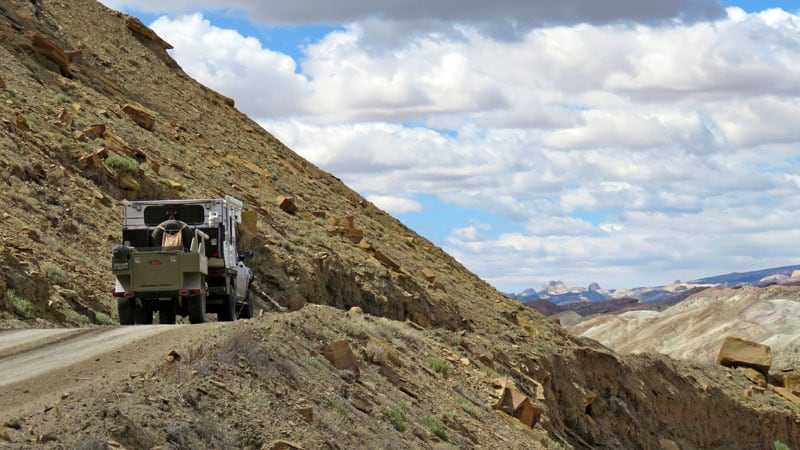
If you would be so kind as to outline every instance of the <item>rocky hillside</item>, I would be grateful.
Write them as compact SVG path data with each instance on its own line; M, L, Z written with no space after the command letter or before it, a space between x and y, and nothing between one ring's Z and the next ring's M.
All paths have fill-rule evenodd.
M595 339L621 353L659 352L680 359L706 363L714 363L725 336L734 336L768 345L772 348L774 370L800 367L800 355L797 350L800 343L800 286L775 286L761 288L748 286L737 289L710 289L694 294L676 305L661 312L651 311L631 311L616 315L603 315L580 323L570 328L573 333Z
M256 287L263 317L235 324L193 346L179 349L169 361L77 395L65 393L58 404L5 421L0 428L0 446L105 448L116 445L131 448L293 448L269 445L276 440L292 441L303 448L444 448L448 446L496 448L765 448L776 440L800 448L798 407L778 401L768 392L755 398L742 397L744 378L716 367L683 364L658 356L622 357L593 342L573 336L539 314L493 289L440 249L376 207L330 175L299 157L235 108L235 103L190 79L166 53L168 44L135 19L112 11L92 0L10 0L0 3L0 301L3 328L111 324L116 320L111 298L110 249L120 238L123 199L237 196L258 217L258 233L245 244L255 252ZM497 400L493 378L514 381L500 413L490 409ZM330 355L341 340L348 344L359 371ZM359 307L366 315L345 316L350 307Z

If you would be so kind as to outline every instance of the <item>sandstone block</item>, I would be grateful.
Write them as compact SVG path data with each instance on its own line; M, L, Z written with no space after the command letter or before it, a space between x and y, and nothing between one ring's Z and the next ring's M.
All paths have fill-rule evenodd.
M123 189L133 191L138 191L140 188L140 184L136 181L132 175L127 173L122 173L118 178L118 186Z
M33 131L30 127L24 115L18 114L16 117L16 127L20 130L24 132L31 132Z
M420 270L420 274L427 282L432 283L434 282L436 278L436 274L430 269L425 268L427 269L424 269Z
M267 444L264 444L261 448L261 450L305 450L300 445L292 442L282 440L278 440Z
M57 65L62 76L68 77L71 75L70 60L64 51L57 45L42 35L34 31L31 31L26 33L31 39L31 47L38 53L44 56Z
M134 157L135 155L133 148L125 141L121 138L115 135L110 131L104 130L103 136L107 147L112 151L123 156Z
M354 244L360 243L364 236L364 231L360 229L355 228L351 228L344 231L344 235L348 240Z
M106 131L106 124L94 124L87 128L82 131L83 136L88 139L97 139L103 136Z
M507 387L504 388L500 398L493 408L504 412L516 418L522 423L528 427L533 428L541 417L542 410L531 402L527 396L513 388Z
M349 343L345 340L340 340L332 343L326 351L325 356L332 365L339 370L347 370L353 372L357 380L360 375L360 371L355 356L349 346Z
M376 259L386 266L392 270L396 272L400 272L401 266L392 259L392 258L382 251L376 249L374 255Z
M661 450L680 450L680 447L673 441L669 439L660 439L659 441L659 445Z
M289 214L293 214L297 212L298 208L294 202L293 197L287 196L279 196L276 201L280 209Z
M73 117L68 108L62 108L58 115L57 119L59 123L63 126L67 128L72 128L74 121Z
M160 164L154 160L149 160L148 164L151 170L157 174L160 174Z
M94 152L83 156L78 161L84 166L96 168L102 167L102 161L108 157L107 149L101 148Z
M773 386L772 388L776 394L791 402L796 404L800 404L800 396L794 394L791 390L781 387Z
M785 370L783 374L783 386L788 389L799 394L800 394L800 369L795 368L793 369Z
M748 367L739 367L735 370L744 375L746 378L757 386L766 387L767 383L766 378L762 373L755 369Z
M766 376L772 363L772 359L771 350L769 346L730 336L728 336L723 343L717 358L717 363L727 367L750 367L760 372Z
M122 104L122 109L136 124L145 129L152 131L155 126L155 112L135 103L128 103L123 105Z

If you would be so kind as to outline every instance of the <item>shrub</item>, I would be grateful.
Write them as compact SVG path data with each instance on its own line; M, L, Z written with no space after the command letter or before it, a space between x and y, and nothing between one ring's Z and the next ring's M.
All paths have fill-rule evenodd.
M66 309L64 312L65 318L68 322L80 325L87 324L90 322L89 318L71 309Z
M389 422L396 430L403 433L406 429L405 421L406 422L407 407L403 405L399 407L390 407L386 409L385 413Z
M135 174L139 172L139 165L137 161L129 157L124 157L116 155L112 155L105 160L105 164L114 171L117 176L118 176L124 173Z
M110 316L102 312L96 312L95 315L95 322L100 325L114 325L117 323Z
M311 356L306 358L305 361L307 364L316 369L318 369L319 368L321 363L320 362L319 358Z
M45 263L42 267L48 279L53 283L57 285L64 285L69 282L69 278L65 271L59 266L55 264L51 263Z
M790 450L790 448L785 444L779 441L774 441L772 444L774 450Z
M426 361L430 368L444 376L448 376L450 372L450 366L448 362L444 359L439 357L430 357L426 359Z
M7 290L7 296L10 302L15 313L19 316L25 319L32 319L34 316L33 306L28 300L21 297L12 289Z
M444 441L448 441L448 436L444 427L435 417L431 416L424 416L423 421L429 428L432 433L437 436Z

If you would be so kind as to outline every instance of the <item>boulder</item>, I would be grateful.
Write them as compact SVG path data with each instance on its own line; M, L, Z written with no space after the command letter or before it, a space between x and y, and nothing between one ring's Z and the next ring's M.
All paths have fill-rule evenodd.
M734 337L728 336L723 343L717 358L717 364L728 367L749 367L758 371L766 376L772 363L772 359L771 350L769 346Z
M106 149L102 148L92 153L86 154L80 157L79 161L84 167L88 167L99 168L103 166L103 161L108 157L108 153Z
M140 185L136 179L132 175L128 173L121 173L118 178L118 184L120 188L127 190L133 191L137 191L140 189Z
M106 124L94 124L81 131L83 137L87 139L97 139L103 136L106 131ZM83 140L82 138L78 140Z
M772 388L776 394L791 402L796 404L800 404L800 396L794 394L791 390L782 387L774 386Z
M156 173L156 174L160 174L160 164L154 160L150 159L152 160L149 160L148 165L152 171Z
M661 450L680 450L680 447L673 441L669 439L660 439L659 442L659 446Z
M68 128L72 128L74 122L74 118L68 108L62 108L58 115L57 119L60 125Z
M795 368L791 369L787 369L783 371L783 387L800 394L800 369Z
M6 84L3 78L0 75L0 89L6 89Z
M340 340L332 343L326 350L324 355L329 362L338 370L347 370L352 372L357 380L360 375L360 370L357 364L355 356L349 346L348 340Z
M107 147L112 151L122 156L132 157L131 158L135 157L135 153L132 147L125 141L121 138L115 135L110 131L104 130L103 136Z
M32 130L29 125L27 121L26 117L20 114L17 114L16 119L16 127L20 130L24 132L32 132Z
M436 274L430 269L425 268L420 270L420 274L427 282L432 283L434 282L436 278Z
M287 196L279 196L276 201L280 209L289 214L293 214L297 212L298 208L294 202L293 197Z
M24 33L31 38L31 46L33 50L42 55L57 65L62 76L69 77L71 74L70 60L68 55L56 44L42 35L34 31L29 31Z
M401 272L401 266L396 262L392 258L382 251L376 249L374 253L374 257L384 265L396 272Z
M145 129L152 131L155 127L155 112L135 103L125 103L121 108L136 124Z
M747 379L757 386L766 387L767 383L767 379L762 373L755 369L748 367L739 367L735 370L744 375Z
M274 441L270 443L264 444L261 448L261 450L303 450L303 447L296 443L288 441L282 440L277 440L279 441Z
M526 395L515 389L507 386L503 390L499 400L493 406L494 409L502 411L516 418L522 423L528 427L533 428L541 417L542 409L534 405Z
M344 231L344 235L348 240L354 244L359 244L364 236L364 231L360 229L355 228L351 228Z
M350 215L340 218L335 218L331 219L331 223L327 230L330 235L340 234L354 244L360 244L364 238L365 232L355 226L354 216Z

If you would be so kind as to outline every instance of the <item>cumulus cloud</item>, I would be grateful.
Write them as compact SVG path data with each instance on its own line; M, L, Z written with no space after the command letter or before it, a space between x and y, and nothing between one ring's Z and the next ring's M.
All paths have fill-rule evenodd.
M199 13L172 18L161 16L150 27L175 47L172 54L182 68L203 84L210 86L237 101L237 106L242 110L256 112L263 117L292 114L300 109L296 99L306 97L307 79L296 72L296 64L292 57L263 48L258 39L243 36L235 30L224 29L214 26Z
M329 2L303 17L292 2L273 5L273 21L350 21L318 41L306 45L302 63L264 47L254 39L214 26L199 14L159 19L152 27L176 47L173 56L193 77L236 99L239 106L301 155L335 174L381 207L397 215L423 210L414 194L434 195L450 206L479 211L505 224L503 233L474 221L456 225L443 245L470 268L504 290L521 290L556 278L584 285L596 280L606 287L628 287L792 263L791 245L800 235L794 226L800 219L797 148L800 130L800 17L777 9L751 15L734 7L721 14L713 2L632 2L628 13L606 18L590 6L577 13L549 11L557 3L517 2L506 10L516 11L521 32L514 40L503 40L485 30L488 22L503 24L496 1L482 20L478 1L440 11L427 1L428 22L448 22L455 34L409 22L421 18L388 5L368 13L348 3L335 12L325 11ZM392 47L370 43L381 29ZM230 7L259 9L242 0Z
M406 198L387 195L371 195L366 198L380 208L393 215L409 213L410 212L423 212L423 206L418 202L414 200Z

